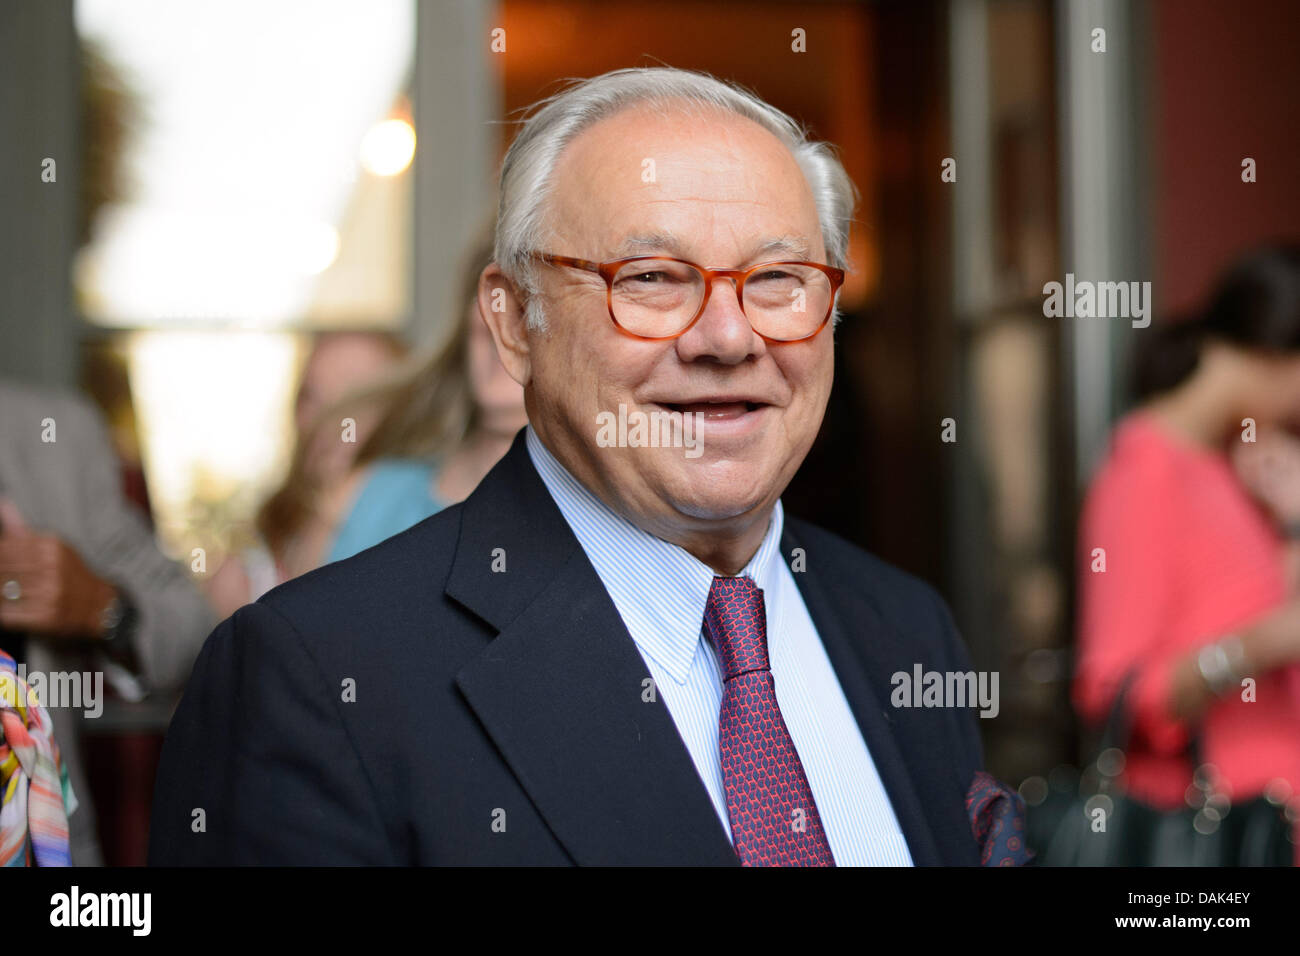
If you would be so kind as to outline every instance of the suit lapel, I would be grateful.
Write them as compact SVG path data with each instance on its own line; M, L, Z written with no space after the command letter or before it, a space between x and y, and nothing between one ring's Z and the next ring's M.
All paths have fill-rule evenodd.
M445 593L500 632L456 677L459 688L558 840L578 864L738 865L738 861L664 702L642 700L648 671L603 585L530 462L521 431L510 451L463 506L461 536ZM889 686L889 672L867 644L902 645L873 607L849 587L834 586L811 568L795 578L888 795L915 864L932 866L943 862L908 768L873 686ZM781 549L788 555L799 543L788 522ZM492 571L494 554L506 560L505 574Z
M870 685L889 686L889 675L865 648L868 641L901 644L872 606L850 586L829 588L813 568L793 575L855 718L889 798L915 865L939 865L942 861L931 829L921 810L921 804L910 773L890 727L891 719ZM800 544L787 521L782 543L782 554L789 554ZM838 601L829 599L832 590ZM845 620L853 623L846 629Z
M606 590L532 466L521 433L508 454L464 504L460 543L445 593L500 631L496 638L458 673L457 685L555 835L578 864L739 864L663 699L642 699L649 673ZM505 574L492 571L493 553L504 548Z

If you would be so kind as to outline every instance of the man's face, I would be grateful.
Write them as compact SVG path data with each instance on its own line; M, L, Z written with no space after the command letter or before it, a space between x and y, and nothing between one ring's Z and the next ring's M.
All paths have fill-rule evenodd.
M547 331L527 333L528 414L544 441L576 477L638 526L670 540L680 533L742 528L766 515L804 458L819 429L832 382L833 341L829 326L809 341L770 345L754 332L739 307L733 281L716 280L705 312L683 336L667 341L641 341L623 333L610 321L603 278L572 268L540 266ZM570 143L556 166L548 209L553 236L544 252L601 262L630 255L668 255L711 268L741 269L776 259L827 261L814 198L795 160L777 138L749 120L721 113L692 116L634 107L591 126ZM599 439L602 412L617 416L622 405L628 413L703 412L698 457L689 457L684 447L606 447Z

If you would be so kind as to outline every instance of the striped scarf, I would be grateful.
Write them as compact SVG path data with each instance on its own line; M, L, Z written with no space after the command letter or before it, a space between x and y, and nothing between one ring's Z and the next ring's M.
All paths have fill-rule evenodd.
M54 737L51 719L26 683L19 679L13 658L0 651L0 802L0 866L69 866L70 862L68 815L76 809L77 803Z

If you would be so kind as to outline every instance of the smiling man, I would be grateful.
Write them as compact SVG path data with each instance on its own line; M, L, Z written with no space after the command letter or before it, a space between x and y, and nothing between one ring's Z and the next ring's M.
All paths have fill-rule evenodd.
M480 277L480 310L509 373L524 386L530 425L470 498L368 551L282 586L223 622L208 641L165 744L154 811L151 860L156 863L382 863L865 865L971 864L1020 861L1019 799L983 774L975 718L967 708L889 709L891 674L914 669L963 674L971 669L945 606L931 588L828 533L785 517L779 499L816 437L832 384L834 303L844 270L855 190L828 146L809 142L791 119L750 94L701 74L659 68L618 71L576 84L531 113L502 166L495 260ZM694 444L608 440L610 417L691 422Z

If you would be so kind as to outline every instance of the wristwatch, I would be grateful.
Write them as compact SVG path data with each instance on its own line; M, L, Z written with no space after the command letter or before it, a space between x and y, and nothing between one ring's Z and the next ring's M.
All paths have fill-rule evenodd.
M115 588L115 595L101 615L101 623L103 630L102 645L107 653L116 658L122 659L131 656L132 651L130 640L138 621L138 613L133 601L119 588Z

